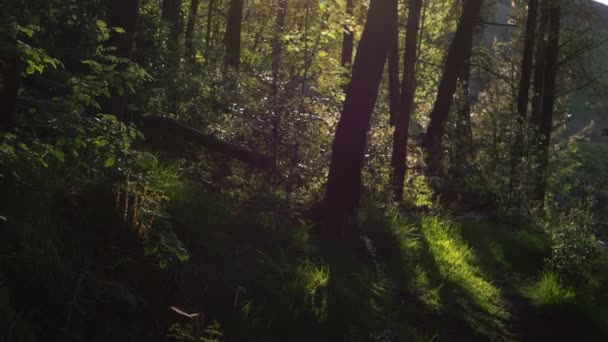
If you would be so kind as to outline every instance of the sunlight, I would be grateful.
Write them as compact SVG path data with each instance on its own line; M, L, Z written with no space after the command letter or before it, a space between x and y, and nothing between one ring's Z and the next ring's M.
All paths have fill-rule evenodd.
M592 1L598 2L603 4L608 5L608 0L594 0Z

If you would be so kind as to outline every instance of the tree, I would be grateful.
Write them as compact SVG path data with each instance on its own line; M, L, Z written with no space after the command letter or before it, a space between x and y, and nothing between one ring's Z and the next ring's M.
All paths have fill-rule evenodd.
M538 0L528 0L528 10L526 22L524 46L521 67L521 72L519 85L517 102L518 120L519 124L525 122L527 118L527 111L529 99L530 82L533 64L534 45L536 38L537 15L538 11Z
M479 23L482 0L466 0L455 34L449 48L445 63L434 106L430 116L430 122L423 140L422 146L426 153L427 169L428 174L435 176L440 174L441 170L442 146L442 142L445 129L453 99L458 83L458 79L466 65L466 60L472 46L474 27Z
M225 38L226 54L225 56L227 65L232 67L236 70L238 70L240 66L241 35L241 30L244 0L231 0L227 26Z
M341 62L341 66L344 67L351 64L353 51L354 41L353 31L350 24L344 24L344 29L342 45ZM354 0L346 0L346 14L350 22L350 20L354 11Z
M391 21L389 24L391 27L391 33L389 37L388 66L389 105L390 121L391 126L394 126L399 108L400 87L399 84L399 36L398 15L391 16Z
M162 16L164 20L168 23L170 30L170 45L177 46L178 41L182 28L181 4L182 0L163 0L162 5Z
M19 84L19 71L18 69L20 58L16 55L4 60L0 59L0 71L2 75L3 85L0 89L0 131L13 129L15 125L15 114Z
M107 22L110 27L119 27L123 29L125 33L111 32L108 45L116 47L116 55L125 58L131 58L134 44L136 27L139 14L139 0L110 0L107 13ZM127 100L125 96L113 93L105 108L108 112L113 114L120 119L126 119Z
M280 72L282 63L283 47L282 37L285 26L285 21L287 10L287 5L286 0L278 0L277 5L277 13L275 31L272 46L272 54L273 58L272 65L272 76L271 93L273 100L273 112L272 135L272 145L274 166L273 169L273 180L276 180L277 173L278 153L280 138L281 112L282 112L279 95L279 91Z
M186 59L190 62L194 61L194 52L193 39L197 17L200 0L191 0L187 23L186 27L185 38Z
M208 5L207 20L206 25L205 52L206 60L208 61L210 59L211 51L212 28L213 18L215 6L215 0L209 0Z
M538 131L538 135L537 139L539 150L539 166L536 177L536 182L533 197L535 200L542 201L545 196L545 175L548 164L548 157L549 147L553 126L553 117L555 96L556 76L558 68L561 4L561 0L556 1L548 0L543 3L541 11L541 21L547 29L546 42L543 44L546 49L545 60L541 64L545 70L537 74L542 74L542 79L534 83L538 87L535 91L538 96L537 120L536 123Z
M325 198L326 205L338 214L353 218L360 198L361 184L361 172L366 145L371 116L377 99L378 90L387 56L390 42L385 38L390 35L392 29L389 25L385 25L387 19L397 15L397 0L371 0L366 23L360 40L355 59L351 80L346 93L346 98L334 138L331 161Z
M395 123L395 129L393 135L392 163L393 171L392 179L393 183L393 191L395 200L402 200L403 196L404 181L407 168L407 149L409 133L409 124L411 115L413 108L413 103L416 90L416 79L415 74L417 55L417 48L422 4L422 0L410 0L408 11L408 18L406 26L406 33L405 50L403 63L404 67L401 89L401 97L399 107Z

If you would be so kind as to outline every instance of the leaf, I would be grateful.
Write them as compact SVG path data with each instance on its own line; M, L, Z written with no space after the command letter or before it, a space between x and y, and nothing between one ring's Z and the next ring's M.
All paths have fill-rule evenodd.
M167 267L168 263L169 262L165 259L161 259L159 262L159 265L161 269L165 269Z
M104 166L108 168L111 167L115 164L115 160L116 161L114 157L110 157L105 161Z
M7 218L3 216L0 216L0 221L8 222Z
M54 155L57 159L58 160L63 163L65 162L65 155L62 151L58 149L54 149L53 152Z

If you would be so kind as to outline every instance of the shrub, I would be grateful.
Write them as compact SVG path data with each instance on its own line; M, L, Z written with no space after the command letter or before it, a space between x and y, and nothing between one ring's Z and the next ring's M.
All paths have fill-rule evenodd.
M533 301L540 309L552 309L561 308L573 304L575 299L575 292L571 289L563 284L555 273L551 272L544 272L538 282L533 285L531 295Z

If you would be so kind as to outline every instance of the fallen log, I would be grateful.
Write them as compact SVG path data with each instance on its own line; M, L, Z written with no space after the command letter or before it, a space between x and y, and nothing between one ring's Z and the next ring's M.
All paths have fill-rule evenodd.
M257 168L266 169L272 167L272 161L268 157L240 146L220 140L215 136L211 134L206 134L194 128L185 125L174 119L153 115L144 115L141 119L142 124L140 128L144 135L155 135L170 136L176 138L180 138L192 143L198 144L207 149L213 151L223 154L231 158L236 159Z

